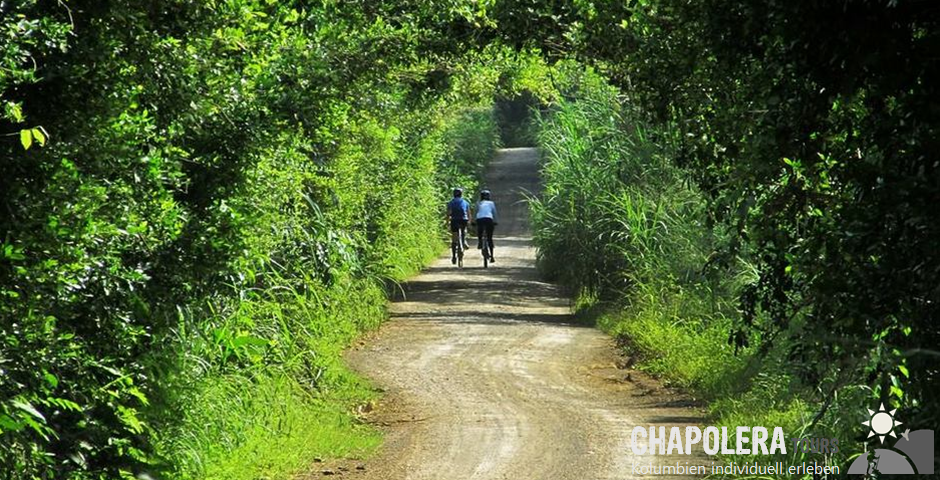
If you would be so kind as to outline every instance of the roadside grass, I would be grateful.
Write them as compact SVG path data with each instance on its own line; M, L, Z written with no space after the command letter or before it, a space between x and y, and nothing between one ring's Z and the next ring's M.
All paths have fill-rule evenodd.
M165 456L177 467L177 479L247 480L261 478L284 479L310 465L313 458L367 457L381 442L378 432L354 418L356 408L375 399L377 394L369 384L342 365L341 352L362 330L377 326L385 317L385 293L380 284L370 281L344 282L320 295L298 295L296 291L283 291L265 298L245 299L233 314L219 316L220 326L201 332L193 332L184 344L189 352L181 356L187 364L175 370L189 373L188 377L174 379L176 396L166 403L183 406L173 427L165 432L160 445ZM219 352L217 348L220 343L230 350Z
M713 399L733 389L733 380L740 377L746 362L745 356L736 356L727 343L727 333L731 323L725 321L705 322L690 320L674 316L668 298L665 303L653 302L607 313L598 318L598 327L615 337L623 339L629 349L640 362L639 368L666 380L668 384L691 390L702 398Z
M349 413L355 404L366 402L375 394L365 386L348 388L346 395L314 396L294 379L286 375L260 377L250 381L237 377L216 379L202 391L199 414L188 421L193 439L215 439L207 444L193 443L197 447L191 451L189 461L201 467L199 478L216 480L274 478L285 478L310 466L313 458L363 458L373 452L381 442L381 435L372 428L358 423Z

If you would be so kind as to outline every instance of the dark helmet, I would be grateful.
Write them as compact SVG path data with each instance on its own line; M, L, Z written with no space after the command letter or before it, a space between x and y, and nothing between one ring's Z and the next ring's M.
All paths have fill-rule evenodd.
M491 194L490 190L486 189L485 189L480 192L480 196L482 200L489 200L491 196Z
M463 189L459 187L453 189L453 196L456 197L461 197L463 192Z

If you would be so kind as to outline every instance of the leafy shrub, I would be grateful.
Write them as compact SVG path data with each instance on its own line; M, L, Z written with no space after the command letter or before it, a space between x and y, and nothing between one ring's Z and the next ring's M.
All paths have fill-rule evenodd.
M673 132L674 163L687 169L691 180L706 195L708 222L726 226L728 237L718 248L712 266L735 265L737 256L748 258L757 277L740 291L741 312L731 337L738 347L771 340L788 345L788 371L806 384L820 387L815 401L823 419L844 388L868 390L872 397L860 404L892 404L919 429L940 426L940 404L931 400L940 385L936 346L939 340L937 290L940 262L935 245L939 210L934 206L940 172L935 160L935 139L940 123L937 113L937 64L932 53L940 33L940 13L927 3L912 1L787 2L771 3L758 0L658 0L646 2L534 2L522 23L511 24L523 2L502 1L489 18L506 42L561 55L574 55L603 70L633 106L643 111L657 128Z
M599 327L617 337L638 362L638 366L708 402L714 421L721 425L780 425L795 435L813 425L815 435L841 438L848 448L850 435L847 425L813 417L810 407L815 389L787 372L787 344L761 344L741 348L728 340L740 315L737 299L759 275L746 255L737 256L733 265L716 268L716 250L731 236L719 225L709 225L706 197L688 181L689 174L675 165L676 139L670 130L652 125L596 73L565 69L567 98L556 103L541 121L538 139L543 153L544 193L532 205L540 269L574 291L583 315L593 318Z
M296 4L234 0L196 5L172 0L158 3L76 1L65 3L21 2L0 19L0 45L0 83L5 111L0 148L4 171L0 181L0 465L7 478L111 479L163 473L178 478L283 478L314 455L360 455L377 445L376 434L354 424L348 411L371 396L368 387L340 365L339 352L357 334L384 319L385 289L439 252L442 194L450 185L474 179L499 142L489 103L501 63L478 56L438 83L437 66L420 61L414 35L435 36L419 23L429 16L452 14L428 11L412 21L389 21L394 5L325 5L303 8ZM18 130L45 135L25 149Z

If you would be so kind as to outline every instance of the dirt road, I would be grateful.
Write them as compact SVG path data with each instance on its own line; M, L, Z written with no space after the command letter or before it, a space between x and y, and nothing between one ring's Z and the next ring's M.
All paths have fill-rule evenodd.
M523 193L537 190L537 152L532 149L509 149L501 151L491 166L486 183L493 191L501 216L496 237L496 265L484 271L478 250L469 252L464 270L456 269L445 256L404 287L405 297L391 305L392 319L361 348L348 352L348 362L386 391L386 398L369 417L388 431L387 441L377 458L366 463L365 471L346 473L369 480L460 480L469 479L558 480L633 479L632 462L648 463L652 457L633 457L630 447L630 432L634 426L701 424L696 412L687 402L636 371L617 368L625 360L618 355L611 339L597 330L574 322L568 301L556 287L538 279ZM659 458L662 464L691 461L691 457Z

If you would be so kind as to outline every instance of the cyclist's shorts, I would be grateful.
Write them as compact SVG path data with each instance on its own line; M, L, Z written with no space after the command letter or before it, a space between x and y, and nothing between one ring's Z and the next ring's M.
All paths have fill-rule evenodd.
M461 229L465 229L469 221L462 219L451 219L450 228L450 232L456 232Z
M493 218L477 218L476 222L478 226L478 230L485 230L491 235L493 231L495 224Z

